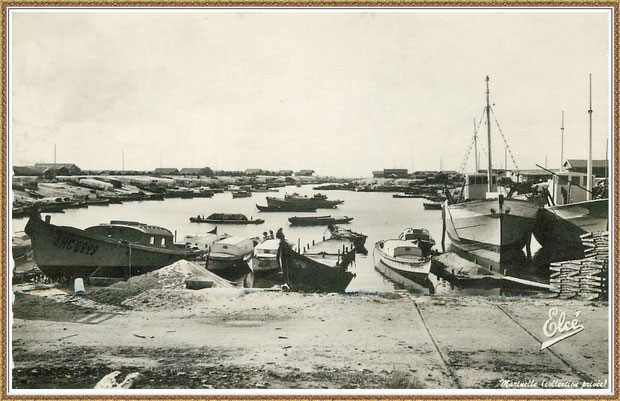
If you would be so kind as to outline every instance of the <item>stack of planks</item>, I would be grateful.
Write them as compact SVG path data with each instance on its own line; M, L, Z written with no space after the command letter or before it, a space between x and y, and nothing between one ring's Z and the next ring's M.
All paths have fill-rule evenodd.
M608 300L609 239L609 233L605 232L586 233L580 236L584 249L584 259L551 263L550 268L551 272L550 279L550 284L560 298L579 298L587 300Z

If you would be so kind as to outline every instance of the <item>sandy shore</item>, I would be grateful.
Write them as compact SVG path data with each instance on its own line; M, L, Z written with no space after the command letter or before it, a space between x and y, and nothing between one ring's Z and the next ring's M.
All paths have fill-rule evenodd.
M335 388L500 388L503 380L520 381L575 382L606 380L608 373L608 305L603 303L521 298L449 297L414 297L406 293L325 295L230 289L184 290L151 290L138 294L130 294L120 289L91 290L85 298L73 298L54 288L31 291L32 287L16 286L12 340L14 364L13 388L91 388L106 374L118 369L124 374L140 371L144 378L134 388L167 388ZM553 305L570 316L579 311L583 331L542 351L543 325Z

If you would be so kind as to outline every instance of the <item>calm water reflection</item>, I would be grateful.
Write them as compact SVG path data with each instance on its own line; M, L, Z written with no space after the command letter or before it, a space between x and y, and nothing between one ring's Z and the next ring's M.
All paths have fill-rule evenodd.
M179 240L185 235L206 232L212 229L213 225L201 223L190 223L189 216L208 215L215 212L234 213L242 213L249 217L265 219L265 224L244 226L228 225L220 225L217 232L246 237L260 237L264 231L282 228L287 238L295 244L299 240L302 245L320 240L324 236L330 236L325 227L291 227L287 219L296 213L259 213L255 205L266 205L265 196L282 196L286 193L295 192L311 196L316 192L310 186L298 187L282 187L278 193L255 193L249 198L232 199L230 192L216 194L211 198L177 199L168 199L162 201L129 202L124 204L66 210L64 214L52 214L52 223L83 228L112 220L133 220L165 227L176 233ZM378 240L396 238L406 227L422 227L428 229L440 248L442 229L441 210L424 210L421 199L401 199L393 198L391 193L377 193L342 191L325 191L330 199L341 199L346 202L335 209L320 209L315 213L305 213L300 215L333 215L354 217L353 221L345 227L367 234L366 248L370 252L366 255L357 255L354 270L356 277L346 291L394 291L395 287L374 269L372 255L374 245ZM28 219L13 219L13 232L22 231ZM448 285L438 285L438 292L454 292ZM427 293L425 288L420 292Z

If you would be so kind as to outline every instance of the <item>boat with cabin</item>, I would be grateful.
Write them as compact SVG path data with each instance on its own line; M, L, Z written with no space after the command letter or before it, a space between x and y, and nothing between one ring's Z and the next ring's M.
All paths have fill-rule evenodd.
M522 253L522 249L526 247L528 259L531 257L530 244L539 209L537 204L526 199L518 199L508 198L498 191L498 180L492 169L491 132L489 89L487 76L486 104L485 108L488 134L487 152L488 158L488 168L486 174L475 173L466 175L460 199L448 198L443 207L444 230L451 242L450 250L465 258L490 270L503 274L515 262L515 254ZM474 143L477 138L474 133Z
M390 239L379 241L375 244L373 255L373 260L375 269L388 278L400 285L406 287L414 287L421 286L427 288L432 288L428 277L431 267L431 259L430 254L424 252L417 241L401 239Z
M24 230L30 236L35 260L39 269L47 276L53 279L65 277L74 277L89 278L96 270L111 277L129 277L152 271L171 264L182 259L191 260L198 259L204 254L204 250L193 250L183 245L174 244L172 232L164 228L132 221L114 221L82 229L51 224L49 215L44 222L39 214L31 216Z
M340 217L334 217L327 215L328 216L323 216L301 217L295 216L288 219L291 225L296 226L311 226L337 224L343 224L348 223L354 219L346 216Z
M190 217L190 222L200 223L223 224L236 224L240 225L255 224L260 224L264 223L264 219L255 219L254 220L252 216L249 220L245 215L236 213L232 214L222 213L214 213L206 217L202 216Z
M254 243L251 239L239 237L231 236L215 242L211 245L209 252L206 255L206 268L217 275L230 281L241 283L246 287L252 287L253 277L252 269L249 264L254 248Z
M257 209L261 212L316 212L317 208L313 206L309 206L299 205L289 204L291 205L270 206L266 206L256 205Z
M334 239L325 240L296 251L291 246L282 236L280 240L278 259L285 281L290 290L305 292L344 292L354 277L354 273L349 270L349 266L355 261L355 248L352 242L346 240Z
M256 275L263 274L268 274L280 271L280 267L277 259L277 255L280 243L280 239L267 239L255 246L251 262L252 269Z
M418 246L422 251L424 255L428 255L432 252L432 248L436 243L432 237L427 229L423 228L407 228L400 234L399 239L403 240L416 242Z
M312 197L304 196L294 193L290 195L286 194L284 198L266 197L268 206L288 206L292 205L299 206L321 208L334 208L345 202L342 200L328 200L326 195L318 193L313 195Z
M252 196L252 192L246 189L239 189L237 190L232 190L231 192L233 200L234 199L239 198L243 198L250 197Z

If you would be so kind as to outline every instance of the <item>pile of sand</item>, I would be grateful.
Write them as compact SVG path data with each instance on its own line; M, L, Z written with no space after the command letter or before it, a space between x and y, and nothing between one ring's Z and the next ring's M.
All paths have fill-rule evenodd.
M209 271L204 267L194 262L190 262L185 260L181 260L170 265L146 274L132 277L128 281L116 283L111 287L122 288L130 288L143 291L153 289L186 289L186 280L209 281L213 283L212 287L221 288L234 288L233 284Z

